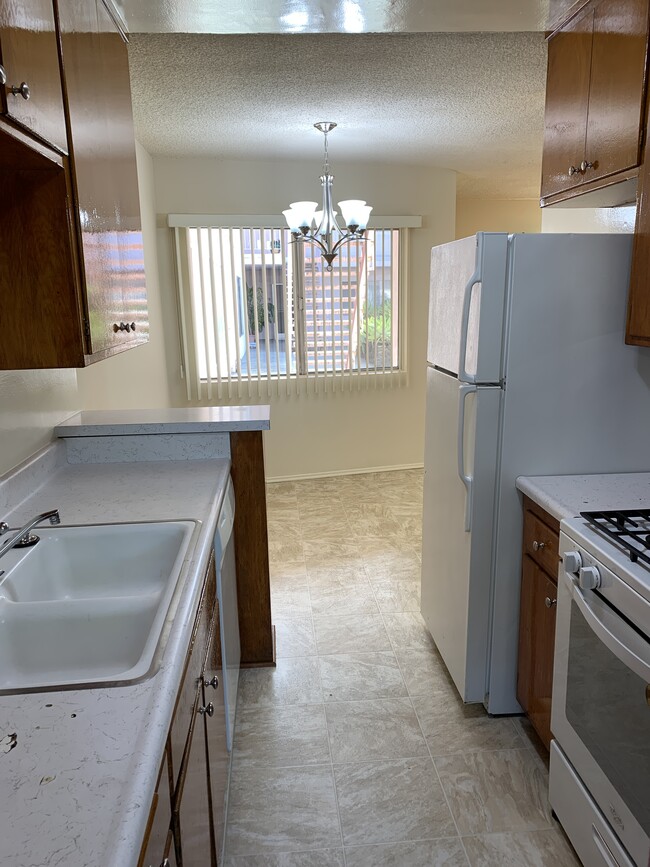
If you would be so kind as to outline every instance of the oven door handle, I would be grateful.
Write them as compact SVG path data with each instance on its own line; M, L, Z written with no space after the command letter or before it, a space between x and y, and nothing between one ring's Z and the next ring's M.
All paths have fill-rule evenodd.
M617 635L608 627L571 577L567 575L566 579L570 586L573 598L583 616L592 630L607 648L625 665L650 684L650 644L649 642L645 654L641 656L624 642L626 635L630 640L631 646L644 640L637 633L613 612L606 611L607 619L615 619Z

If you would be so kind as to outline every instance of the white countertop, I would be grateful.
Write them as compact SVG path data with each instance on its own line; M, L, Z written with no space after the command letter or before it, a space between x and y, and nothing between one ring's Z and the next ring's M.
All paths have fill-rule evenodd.
M577 516L583 511L650 508L650 473L637 473L553 476L519 477L516 482L517 488L540 505L545 510L560 521L567 518Z
M270 405L251 405L247 406L225 406L107 411L81 411L55 427L55 434L61 437L136 435L143 434L207 433L265 430L270 429Z
M212 544L213 536L231 464L226 459L143 463L59 465L7 519L13 527L47 508L60 509L62 524L149 520L190 519L202 521L195 546L188 552L183 589L158 672L143 683L123 687L0 696L0 739L15 732L18 745L8 753L0 749L0 797L2 805L0 861L10 867L136 867L159 767Z

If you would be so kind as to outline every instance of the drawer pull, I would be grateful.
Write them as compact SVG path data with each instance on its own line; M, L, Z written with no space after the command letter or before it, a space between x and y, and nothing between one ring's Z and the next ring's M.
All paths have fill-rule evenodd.
M546 543L544 542L533 541L532 546L533 550L537 552L542 550L546 547Z
M593 162L589 162L589 161L584 160L581 162L580 169L581 173L584 174L587 170L588 169L594 168L595 164Z
M199 707L198 710L199 714L205 714L211 718L214 714L214 706L212 702L210 702L204 707Z
M214 675L212 680L204 679L204 686L207 687L211 686L216 690L219 686L219 680L217 675Z
M545 606L550 609L551 608L555 605L557 604L557 599L551 599L548 595L545 599Z
M24 100L29 100L30 96L30 88L28 84L24 81L18 86L11 86L8 91L15 96L22 96Z

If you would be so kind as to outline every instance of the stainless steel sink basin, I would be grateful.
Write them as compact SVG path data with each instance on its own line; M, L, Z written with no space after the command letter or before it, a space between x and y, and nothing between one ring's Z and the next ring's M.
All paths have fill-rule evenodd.
M125 684L139 680L154 672L163 649L160 639L167 619L173 612L173 603L196 522L190 521L135 523L39 529L40 542L32 549L11 551L0 561L5 573L0 576L0 694L31 691Z

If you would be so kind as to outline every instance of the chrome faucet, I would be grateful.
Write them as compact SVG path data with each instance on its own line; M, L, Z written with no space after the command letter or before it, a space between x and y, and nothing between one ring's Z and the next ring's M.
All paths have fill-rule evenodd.
M40 514L31 520L11 537L0 545L0 558L11 549L16 548L30 547L34 545L38 542L40 537L31 533L31 530L47 519L51 525L56 525L60 524L60 517L58 509L54 509ZM6 522L0 522L0 536L5 534L9 528Z

